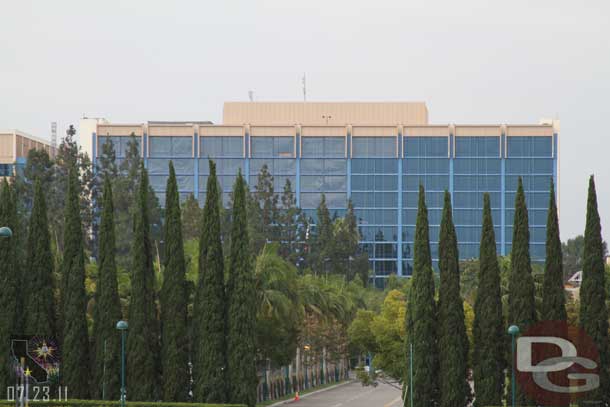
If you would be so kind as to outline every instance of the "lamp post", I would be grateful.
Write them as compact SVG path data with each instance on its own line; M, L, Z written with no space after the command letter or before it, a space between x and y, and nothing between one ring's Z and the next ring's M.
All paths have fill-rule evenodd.
M520 333L519 327L515 325L511 325L508 329L508 334L511 335L511 342L512 372L511 388L512 398L512 406L515 407L516 405L516 394L515 361L515 337Z
M12 237L13 233L11 229L10 228L5 226L6 227L0 227L0 237L8 238Z
M126 394L125 381L125 340L126 334L128 327L128 322L121 320L116 323L116 329L121 332L121 407L125 407Z

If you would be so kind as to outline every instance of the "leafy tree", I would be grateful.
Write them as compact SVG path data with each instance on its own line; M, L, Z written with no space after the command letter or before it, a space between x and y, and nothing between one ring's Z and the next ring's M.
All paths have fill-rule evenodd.
M404 292L397 290L390 290L385 297L380 313L374 318L371 324L371 330L376 343L376 351L373 363L376 368L382 369L385 373L391 377L403 380L408 373L408 359L409 355L408 350L405 357L405 340L407 335L405 324L406 319L405 316L408 311L406 296ZM404 383L408 384L408 378Z
M297 221L301 211L296 205L296 200L290 180L287 178L281 198L282 204L278 214L278 218L280 229L280 254L285 258L290 260L291 262L296 263L300 254L301 249L299 239L298 226Z
M129 399L139 401L147 401L156 400L158 396L158 334L155 298L155 279L150 231L149 202L149 190L148 175L142 163L140 171L137 206L133 236L132 256L131 297L129 309L129 328L127 338L127 374L126 379L129 390Z
M249 407L254 407L256 403L256 388L258 380L256 372L255 360L256 348L255 344L256 336L256 293L247 230L246 195L245 181L239 171L235 184L233 194L234 204L232 214L233 220L231 234L231 239L229 273L227 285L228 321L227 365L228 369L229 397L229 402L244 404Z
M405 354L409 358L411 345L413 350L413 381L405 398L405 406L409 405L410 396L413 398L414 406L423 407L434 405L439 402L437 375L439 363L438 358L436 302L434 298L435 292L429 237L429 229L424 187L420 184L419 191L418 213L416 223L414 255L414 267L411 289L409 293L406 317L406 328L407 336Z
M579 235L562 243L564 280L567 280L575 273L582 270L583 265L584 235ZM608 255L607 242L602 242L604 255Z
M276 366L282 366L291 362L296 350L298 328L301 322L300 301L296 267L278 254L278 243L271 243L266 245L261 253L256 257L255 272L257 321L256 326L257 333L256 346L261 360L269 361Z
M317 273L327 274L332 263L334 251L334 239L333 226L329 211L326 202L325 194L322 193L320 203L317 209L317 215L316 232L313 243L313 250L310 257L312 258L311 263Z
M41 183L37 180L35 184L33 205L30 218L25 270L29 270L24 275L24 298L23 307L24 323L23 330L24 334L43 336L52 336L56 334L53 274L53 261L47 217L47 209Z
M473 373L475 397L475 406L480 407L495 405L502 405L502 398L504 382L504 324L502 312L501 285L500 271L496 251L496 242L490 206L490 198L488 192L484 196L484 202L480 251L480 266L478 272L478 284L474 309L473 336L474 349L473 356Z
M193 194L189 194L182 206L182 233L185 240L191 240L199 237L199 228L201 224L201 220L202 212L197 199Z
M351 198L348 202L346 216L342 219L335 220L334 233L334 242L335 242L333 258L333 270L337 273L344 276L349 282L353 279L357 270L353 267L353 263L357 256L361 254L360 245L359 247L360 235Z
M350 341L350 345L356 350L359 355L364 355L377 352L377 344L372 326L374 320L376 315L374 311L370 310L361 309L357 311L356 316L350 325L348 331L348 336ZM399 341L399 352L403 352L402 341ZM401 356L398 360L402 360ZM397 318L396 321L401 320Z
M166 194L166 213L164 237L165 245L163 284L160 297L162 334L161 339L161 356L163 376L163 401L187 401L188 391L188 363L187 298L185 275L186 268L184 253L180 207L178 188L173 164L170 160Z
M195 361L193 369L194 373L194 396L197 401L211 403L224 403L227 399L226 375L227 357L226 351L227 313L224 277L224 269L223 252L220 233L219 189L216 174L216 166L214 162L209 161L210 170L207 185L206 202L204 208L201 230L199 257L199 278L194 308L195 315L194 350Z
M584 237L583 264L583 273L580 291L580 325L593 340L599 350L600 364L600 387L596 390L586 394L586 400L602 400L606 403L610 403L610 356L608 344L608 312L606 302L607 298L604 262L604 252L601 234L600 218L598 211L594 176L590 176L587 205L586 225Z
M439 337L438 349L439 353L439 371L440 407L453 407L466 406L470 398L470 387L467 381L469 344L466 332L463 301L460 295L460 282L459 261L457 239L452 217L451 196L448 191L445 191L443 212L440 229L439 252L439 261L440 279L438 309Z
M63 345L66 350L62 358L63 372L62 376L64 384L70 388L74 397L81 399L89 398L89 345L86 314L87 300L85 289L85 273L83 239L83 233L80 215L79 186L75 166L69 169L68 182L68 191L65 211L64 236L64 253L62 265L61 304L63 315Z
M269 241L276 241L278 240L276 223L278 215L278 197L275 193L274 188L274 176L269 172L267 164L264 164L261 169L258 175L257 182L254 189L254 198L261 210L261 225L263 234Z
M551 178L550 197L546 231L547 235L546 240L546 252L545 269L543 289L541 315L541 320L559 320L564 321L567 319L563 281L562 247L559 234L559 227L554 185Z
M22 312L20 301L23 294L21 282L22 278L22 271L18 260L19 224L18 220L16 196L14 189L10 186L6 178L4 178L0 195L0 225L9 227L13 232L13 238L0 238L0 280L2 287L0 294L0 307L3 311L0 318L0 395L4 394L8 386L14 385L13 375L9 358L11 342L11 336L20 332Z
M115 237L114 210L111 181L108 174L104 181L104 186L99 238L99 263L95 297L95 305L93 315L93 335L95 354L93 374L93 397L100 399L117 400L120 396L120 340L116 330L115 325L122 317L117 278L117 269L115 259Z
M256 198L255 193L251 193L248 189L246 196L248 216L248 229L251 245L251 252L254 256L260 254L267 241L263 225L262 215L262 211Z
M537 320L535 305L535 288L532 271L529 247L529 234L528 215L523 187L521 178L519 178L518 187L516 196L511 256L511 266L509 283L508 316L509 325L517 325L523 333ZM530 402L517 384L517 403L526 405Z

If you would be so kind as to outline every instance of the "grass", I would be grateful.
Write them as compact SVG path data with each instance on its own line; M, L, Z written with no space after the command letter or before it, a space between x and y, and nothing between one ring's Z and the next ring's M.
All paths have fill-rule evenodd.
M322 385L299 392L300 396L310 393L336 385L342 384L347 382L351 380L340 380L340 381ZM289 400L294 398L295 393L273 400L270 400L255 404L258 407L262 407L267 406L283 401Z

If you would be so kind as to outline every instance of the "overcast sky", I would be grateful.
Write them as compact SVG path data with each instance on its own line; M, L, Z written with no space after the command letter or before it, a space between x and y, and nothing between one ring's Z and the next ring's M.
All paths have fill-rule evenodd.
M69 123L77 124L81 115L105 117L114 122L143 122L149 120L222 120L223 101L247 100L249 89L259 101L302 100L301 77L306 71L308 100L426 101L431 123L537 123L542 116L561 119L560 148L561 228L563 240L584 232L587 177L595 173L605 239L610 238L610 1L430 1L335 0L213 1L54 1L0 0L0 129L14 128L48 139L51 121L57 121L62 135Z

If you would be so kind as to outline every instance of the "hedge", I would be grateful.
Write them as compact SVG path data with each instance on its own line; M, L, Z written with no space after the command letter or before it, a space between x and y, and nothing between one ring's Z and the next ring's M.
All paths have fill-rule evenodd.
M29 406L52 407L120 407L121 403L117 400L112 401L102 400L75 400L61 401L34 401L28 400ZM146 402L126 401L126 407L209 407L245 407L244 405L238 404L217 404L195 403L173 402ZM0 400L0 407L9 406L14 407L17 403L13 401Z

